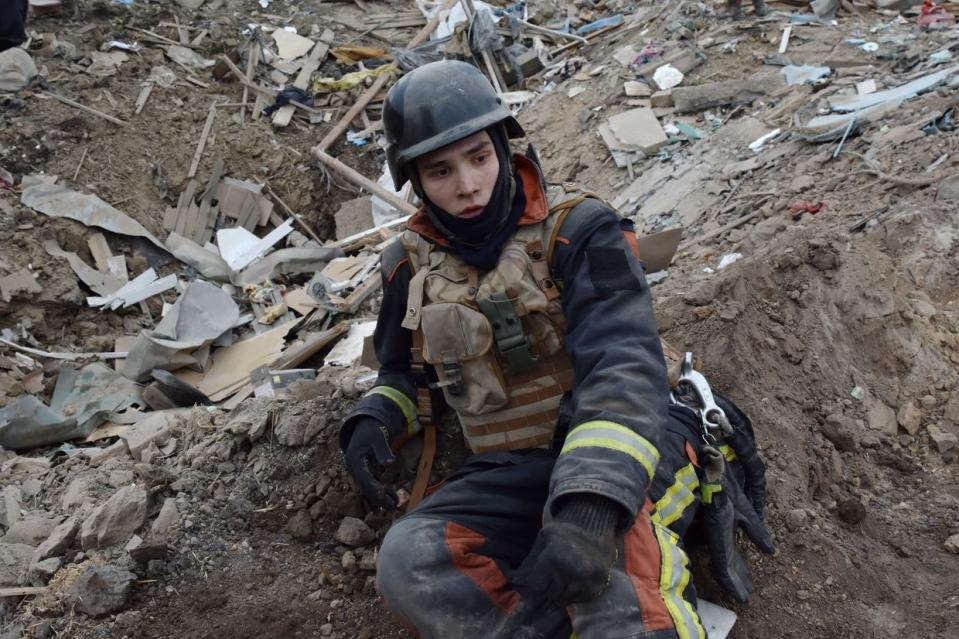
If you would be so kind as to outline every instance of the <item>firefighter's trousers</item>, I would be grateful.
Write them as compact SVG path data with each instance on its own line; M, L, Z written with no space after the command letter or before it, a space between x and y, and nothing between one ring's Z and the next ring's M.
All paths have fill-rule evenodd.
M520 638L567 639L575 633L576 639L681 639L706 637L693 604L695 597L685 555L672 531L651 521L649 500L623 539L608 589L598 599L563 609L524 594L511 585L510 576L527 555L541 527L554 456L546 450L479 454L467 461L462 470L408 514L397 521L389 531L379 552L376 583L390 610L423 639L465 639Z

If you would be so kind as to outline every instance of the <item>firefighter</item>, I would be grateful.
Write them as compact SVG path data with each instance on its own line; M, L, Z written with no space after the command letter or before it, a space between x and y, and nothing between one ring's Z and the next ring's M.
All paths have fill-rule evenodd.
M373 341L381 369L376 383L345 420L339 437L348 470L372 507L396 508L398 498L378 480L373 468L394 462L393 444L420 431L417 399L425 385L441 391L446 404L455 411L473 456L437 490L391 526L379 552L376 583L389 608L421 637L569 637L572 631L581 639L705 637L680 537L654 515L657 500L665 510L677 471L693 463L686 445L667 445L669 460L660 461L668 426L689 410L671 403L666 367L631 223L594 197L560 187L547 187L534 153L512 154L508 141L525 133L476 67L456 60L426 64L400 79L386 97L383 116L389 168L398 189L409 181L423 204L382 258L383 300ZM649 492L659 465L666 469L660 495ZM722 505L727 528L745 520ZM714 473L711 479L720 494L726 480ZM669 523L690 523L680 515Z

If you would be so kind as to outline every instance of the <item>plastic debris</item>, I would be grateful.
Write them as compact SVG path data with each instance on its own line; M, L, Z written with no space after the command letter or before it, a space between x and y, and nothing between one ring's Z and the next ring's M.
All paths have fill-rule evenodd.
M658 68L653 75L653 79L657 86L662 90L668 90L682 83L684 76L682 72L670 64L666 64Z
M719 270L731 265L743 257L743 253L736 252L729 254L723 256L720 261L716 268Z
M811 83L830 75L831 71L830 67L821 66L801 65L803 66L788 65L781 69L788 85L797 85Z

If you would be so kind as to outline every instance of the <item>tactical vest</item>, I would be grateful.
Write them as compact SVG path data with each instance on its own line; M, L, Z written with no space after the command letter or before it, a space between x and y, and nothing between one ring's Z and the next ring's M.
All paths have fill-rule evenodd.
M551 213L541 222L519 227L505 245L495 268L482 274L453 253L441 250L411 229L401 235L413 275L409 285L407 314L402 325L414 332L414 361L418 356L434 367L447 404L457 413L468 445L475 453L547 446L552 442L562 396L573 388L574 371L565 347L565 319L560 302L560 290L550 274L551 251L563 218L586 197L554 186L547 194Z

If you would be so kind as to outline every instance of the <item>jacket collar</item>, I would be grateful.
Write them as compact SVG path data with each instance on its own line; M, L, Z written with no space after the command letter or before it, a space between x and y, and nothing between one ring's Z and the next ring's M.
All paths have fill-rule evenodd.
M512 154L516 173L522 178L524 194L526 198L526 207L518 222L519 226L531 225L545 220L549 213L549 208L546 195L543 189L543 178L539 168L532 160L521 154ZM435 227L426 212L422 205L419 210L411 216L407 223L407 228L427 239L445 247L449 247L449 242Z

